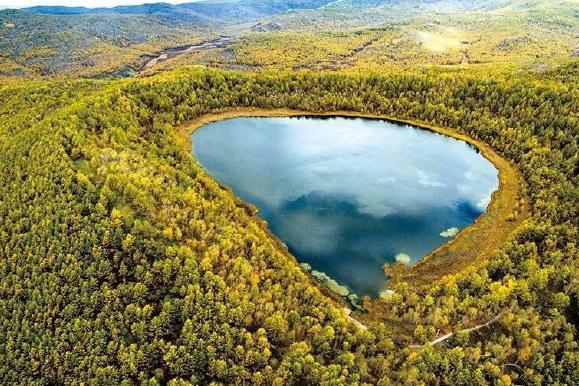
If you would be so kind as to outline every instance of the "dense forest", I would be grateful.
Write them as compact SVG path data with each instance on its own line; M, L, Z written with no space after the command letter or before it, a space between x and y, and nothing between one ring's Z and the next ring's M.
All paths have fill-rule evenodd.
M188 67L150 77L124 80L100 80L5 82L0 86L0 383L8 384L272 384L339 385L362 384L493 384L502 385L579 384L578 199L579 71L575 63L540 75L478 77L468 73L417 70L400 73L275 72L243 73ZM487 143L521 170L530 200L531 216L491 258L479 265L424 286L400 283L389 296L367 304L381 314L365 328L352 324L338 303L328 298L272 236L254 212L206 174L183 144L181 125L205 114L247 107L284 108L314 112L346 111L387 115L450 128ZM439 336L456 333L437 344L429 343Z

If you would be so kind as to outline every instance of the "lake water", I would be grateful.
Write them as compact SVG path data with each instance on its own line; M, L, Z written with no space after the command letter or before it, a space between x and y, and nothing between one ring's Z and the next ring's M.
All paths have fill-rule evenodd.
M204 168L223 185L230 186L239 197L259 208L259 215L268 222L270 230L285 243L300 262L309 264L313 270L324 273L357 294L376 296L384 289L387 278L382 269L384 263L402 262L411 265L454 236L456 232L472 223L484 212L492 194L498 187L498 173L493 164L465 142L407 125L381 120L334 117L311 117L247 118L230 119L205 125L192 134L194 155Z

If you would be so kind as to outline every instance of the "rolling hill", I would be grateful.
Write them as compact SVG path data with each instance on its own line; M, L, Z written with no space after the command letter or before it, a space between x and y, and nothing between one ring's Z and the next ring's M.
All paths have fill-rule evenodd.
M199 43L223 35L235 37L230 48L200 50L164 64L164 68L186 64L199 64L235 69L268 68L364 68L369 64L386 66L432 64L438 65L517 63L548 69L550 59L571 58L577 51L576 31L579 24L575 4L568 0L552 2L542 1L421 0L403 1L394 0L284 1L245 0L217 1L211 0L175 5L160 3L109 8L53 7L38 7L0 11L0 74L7 76L65 76L73 74L87 77L122 76L132 73L142 65L142 60L168 48Z

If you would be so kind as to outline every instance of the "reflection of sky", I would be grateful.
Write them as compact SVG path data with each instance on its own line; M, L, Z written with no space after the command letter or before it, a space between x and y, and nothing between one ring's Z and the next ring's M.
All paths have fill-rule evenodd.
M401 253L408 254L413 262L445 240L440 233L451 227L461 228L469 224L486 208L490 195L498 185L496 168L464 142L410 127L382 121L340 118L323 119L287 118L237 118L207 125L193 134L194 151L201 164L220 182L231 186L238 195L259 207L275 233L287 243L301 261L313 262L313 269L324 270L316 260L340 257L346 261L354 258L340 256L350 249L356 252L356 260L365 259L378 267ZM332 264L336 280L352 280L352 274L370 271L368 264L353 271L352 266ZM432 217L425 221L425 213ZM345 282L355 289L351 282Z

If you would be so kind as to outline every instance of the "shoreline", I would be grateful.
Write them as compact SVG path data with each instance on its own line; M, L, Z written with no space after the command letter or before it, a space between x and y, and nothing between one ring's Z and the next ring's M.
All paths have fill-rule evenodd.
M498 154L485 142L447 128L432 125L418 120L402 119L386 115L353 112L349 111L314 112L281 108L277 109L250 108L229 109L218 112L207 113L176 128L176 137L183 149L192 154L191 135L198 129L207 124L237 117L342 117L387 120L395 123L411 125L417 128L463 141L472 146L498 170L498 188L492 193L490 201L485 211L471 224L463 229L456 235L411 266L398 263L391 266L385 265L383 270L387 276L387 288L401 282L407 282L416 286L425 285L446 275L457 273L485 260L508 239L511 234L528 216L528 200L524 192L524 182L518 170L509 161ZM300 262L287 249L284 243L271 233L264 222L265 229L283 248L284 253L292 258L299 266ZM245 204L238 196L230 192L238 202ZM306 272L318 286L324 286ZM380 298L369 300L374 302ZM366 301L371 298L365 296ZM340 297L341 302L346 301Z

